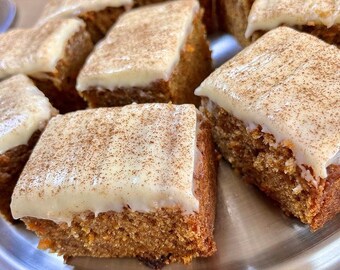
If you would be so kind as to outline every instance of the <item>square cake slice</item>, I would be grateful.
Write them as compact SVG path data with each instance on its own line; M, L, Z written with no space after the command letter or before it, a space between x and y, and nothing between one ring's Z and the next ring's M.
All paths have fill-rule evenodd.
M22 73L27 75L32 78L36 85L49 99L53 106L63 112L84 108L86 105L75 89L76 78L86 58L93 48L93 45L89 35L85 28L84 22L78 19L58 19L49 22L39 27L28 29L15 29L0 35L0 79L13 75Z
M50 104L47 98L36 88L31 80L23 75L17 75L1 82L0 83L0 212L8 221L13 221L10 211L10 203L13 190L21 172L33 148L39 137L41 132L51 117L58 113Z
M21 176L13 194L11 208L14 217L22 219L30 230L34 231L40 238L39 247L66 256L123 257L137 257L150 262L189 262L195 257L212 255L216 249L213 237L216 197L216 158L212 141L211 126L193 105L149 104L134 104L123 107L93 109L75 112L53 118L50 122L34 150Z
M138 8L124 14L111 29L105 39L97 45L94 51L87 60L77 80L77 89L92 108L97 107L120 106L133 103L172 102L177 104L190 103L198 104L199 98L194 96L194 89L211 73L211 58L204 26L201 21L201 14L197 0L187 0L185 1L174 1Z
M219 2L220 22L223 28L229 31L236 36L240 43L244 46L248 45L256 40L266 32L282 25L289 26L301 31L313 34L327 42L340 47L340 2L332 0L315 0L311 1L299 0L283 0L279 1L257 0L216 0Z
M300 218L302 222L309 224L312 230L320 228L340 211L340 56L339 49L312 36L286 27L281 27L269 32L209 76L195 92L204 98L203 109L213 124L213 135L224 157L251 183L256 185L269 196L278 201L285 212Z
M58 0L48 0L45 6L40 19L37 24L40 25L45 23L50 20L53 20L57 18L65 18L78 17L84 20L86 24L86 27L94 43L103 38L111 26L115 23L119 16L127 10L131 8L133 4L133 0L66 0L62 1Z

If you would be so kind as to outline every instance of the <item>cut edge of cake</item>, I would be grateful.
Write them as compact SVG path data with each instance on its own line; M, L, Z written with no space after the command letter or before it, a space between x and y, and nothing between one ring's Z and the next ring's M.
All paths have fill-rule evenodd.
M219 149L226 160L250 182L256 185L269 196L280 203L283 210L300 218L302 222L309 224L312 230L318 229L340 212L340 184L339 143L337 109L333 102L339 98L338 87L339 77L335 71L339 69L339 58L338 49L309 34L299 32L287 27L279 27L267 33L257 41L210 75L195 92L203 98L202 109L213 124L213 135ZM326 89L321 96L318 90L321 88ZM317 102L318 111L314 110ZM318 117L319 112L323 117Z
M213 239L213 232L216 207L216 183L217 157L211 135L211 126L203 116L191 105L181 105L161 104L159 105L172 110L177 107L184 106L196 110L197 123L194 129L197 134L193 179L194 193L199 202L199 210L191 212L184 211L181 206L164 206L154 211L133 211L128 204L120 211L105 211L97 214L91 211L82 211L72 217L71 222L55 222L51 220L27 216L15 215L24 221L29 229L37 233L40 238L39 248L50 250L66 257L79 256L114 257L139 257L150 264L157 263L183 262L188 264L193 258L211 256L216 250L216 245ZM16 208L20 207L16 202L24 190L19 183L12 199L12 211L16 212ZM28 164L27 169L21 176L21 182L29 179L29 169L34 171L33 164ZM43 144L50 131L46 131L38 144ZM128 105L142 107L155 106L147 104L143 105ZM103 108L93 110L108 110L121 108ZM41 145L34 150L41 151ZM32 157L34 158L40 153L36 153ZM171 125L181 125L179 122Z

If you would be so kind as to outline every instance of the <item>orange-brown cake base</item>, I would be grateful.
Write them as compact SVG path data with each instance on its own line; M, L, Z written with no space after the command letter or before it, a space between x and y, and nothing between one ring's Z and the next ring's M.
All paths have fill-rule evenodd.
M93 48L93 44L88 33L83 29L75 34L68 42L65 53L64 58L57 63L56 72L52 73L44 73L42 77L41 74L30 76L36 85L49 99L53 106L58 109L62 113L64 113L85 108L86 104L80 96L75 88L76 81L78 74L84 63L87 57Z
M27 217L23 219L28 228L36 233L40 238L39 248L49 250L65 257L82 256L107 257L137 257L150 265L158 266L172 262L182 262L187 263L196 257L206 257L211 255L217 250L213 237L216 201L216 180L217 158L212 140L210 124L205 120L200 123L197 141L197 147L201 153L201 157L196 165L194 176L195 194L199 201L199 213L184 214L180 208L162 208L154 212L134 212L127 207L121 212L109 212L101 213L97 217L91 212L83 213L74 217L71 226L65 223L57 224L52 221Z
M298 26L298 25L293 27L294 29L311 34L321 39L330 44L332 44L340 48L340 23L329 28L325 26L318 25L310 26L306 25ZM256 40L266 33L267 32L261 31L256 31L248 42L248 45Z
M327 168L328 174L327 179L321 179L317 186L312 183L301 176L301 169L296 164L293 154L288 145L284 145L274 146L275 142L274 136L270 134L262 132L260 126L251 131L247 131L244 123L233 116L217 105L207 99L203 99L203 109L213 125L213 135L216 143L223 156L243 177L246 181L257 186L267 195L278 202L285 213L293 215L297 217L303 222L310 225L311 229L314 230L321 228L326 222L340 212L340 166L331 165Z
M29 157L32 150L40 135L40 131L36 131L32 136L29 141L27 145L20 145L12 149L11 149L0 155L0 211L1 215L11 222L14 222L10 209L11 196L20 174Z
M146 87L117 88L112 90L92 88L84 91L80 93L91 108L102 107L121 106L130 104L134 102L139 103L151 103L158 102L163 103L171 101L175 104L179 104L190 103L198 105L200 100L194 93L195 88L199 86L202 81L209 75L212 70L211 56L204 26L201 21L201 14L195 18L193 31L189 36L185 45L181 53L180 60L168 81L161 80L153 83Z
M251 43L250 40L246 39L244 35L247 27L248 16L251 8L255 0L217 0L216 7L219 25L220 29L229 33L236 37L239 43L243 46L247 46Z
M95 11L87 12L83 14L80 14L79 17L85 21L87 27L87 31L90 33L92 41L96 43L105 36L107 32L110 28L125 11L124 7L108 7L104 9L99 11Z
M248 39L245 38L245 33L247 28L248 22L248 16L250 12L252 6L255 0L217 0L217 7L219 22L219 24L222 30L229 32L234 35L241 45L245 47L249 45L255 41L265 33L265 31L257 31ZM294 26L293 28L316 36L330 44L333 44L340 47L340 25L338 24L332 27L328 28L325 26L312 25Z

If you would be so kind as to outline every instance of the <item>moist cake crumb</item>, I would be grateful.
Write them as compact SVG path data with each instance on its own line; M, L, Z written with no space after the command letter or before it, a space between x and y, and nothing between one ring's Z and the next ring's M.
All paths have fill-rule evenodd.
M250 182L256 185L268 195L280 203L283 210L300 218L302 222L309 224L312 229L318 229L340 211L340 165L339 154L340 134L339 130L340 122L339 92L340 72L340 55L337 48L322 41L308 34L302 33L286 27L281 27L267 33L261 38L214 72L206 79L196 91L198 95L208 98L203 101L203 109L208 117L213 123L213 132L215 140L223 156Z
M112 25L116 22L120 15L131 8L133 4L133 0L105 0L87 1L69 0L65 1L53 0L48 0L43 10L41 17L37 23L37 25L41 25L51 20L55 20L57 18L65 18L78 17L85 21L87 30L90 34L93 42L95 43L104 37Z
M50 122L34 150L22 174L13 194L11 208L14 217L22 219L30 230L34 231L40 238L39 247L66 256L123 257L139 257L151 262L190 262L193 258L210 256L215 252L216 248L213 238L216 198L216 173L217 163L211 133L211 127L205 118L191 105L153 104L134 104L123 107L93 109L71 113L56 117Z
M85 25L80 19L57 19L47 22L46 24L29 29L14 29L0 35L0 79L13 75L21 73L30 77L36 85L49 99L53 106L63 113L74 110L85 108L86 105L75 89L76 77L86 58L92 49L93 45L89 35L85 29Z
M296 0L273 1L261 0L217 0L219 22L222 29L229 32L235 36L242 46L248 46L268 31L280 26L290 26L297 30L312 34L316 36L330 44L340 47L340 26L339 22L340 16L338 11L340 7L339 1L325 1L321 0L313 1L312 6L310 1Z
M198 104L199 100L194 94L194 90L212 70L210 53L204 26L201 21L201 15L198 2L193 0L186 1L174 1L138 8L124 14L110 31L102 43L98 45L87 61L77 80L77 89L91 107L121 106L133 103L172 102L178 104L189 103Z
M9 221L13 221L9 206L14 187L23 168L30 154L32 149L37 141L41 132L44 128L48 120L58 112L51 105L45 96L36 88L31 80L23 75L17 75L0 82L0 173L0 213Z

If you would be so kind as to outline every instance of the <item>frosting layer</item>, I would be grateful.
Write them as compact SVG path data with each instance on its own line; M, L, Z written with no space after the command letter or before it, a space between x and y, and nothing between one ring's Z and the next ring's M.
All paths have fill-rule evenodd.
M4 153L8 150L20 145L27 144L29 140L35 131L43 129L48 121L56 112L42 92L38 90L30 79L23 75L17 75L1 82L0 83L0 154Z
M77 85L77 90L82 91L87 90L92 87L101 87L109 90L113 90L118 87L132 87L137 86L141 87L146 86L159 79L168 80L171 74L173 69L180 59L180 53L188 35L192 28L192 23L195 15L199 9L199 3L195 0L178 0L135 9L122 15L116 24L111 29L105 39L97 45L94 51L87 61L78 78Z
M0 79L14 74L23 73L29 75L45 72L54 72L58 61L63 58L67 43L72 36L83 28L85 31L85 26L84 22L78 19L67 19L63 20L54 20L47 23L42 26L29 29L16 29L0 35Z
M262 0L255 0L248 17L248 25L245 36L248 38L256 31L261 30L267 31L277 27L283 24L291 26L298 25L322 24L328 27L330 27L340 22L340 0Z
M99 11L109 7L133 6L133 0L80 0L82 1L76 0L48 0L45 6L42 14L40 20L39 18L38 24L42 24L49 20L56 18L68 18L73 16L77 16L83 13L91 11Z
M14 191L11 207L13 216L19 218L27 216L53 220L57 222L70 222L74 214L89 210L97 214L108 211L121 211L124 207L128 207L132 210L141 212L152 211L162 207L180 206L187 214L198 210L199 203L194 194L193 180L194 168L194 160L196 145L196 125L197 111L193 105L147 104L140 105L134 104L124 107L92 109L58 116L51 120L35 148L22 174Z
M340 141L340 53L336 47L327 44L310 35L301 33L286 27L280 27L269 32L256 42L244 50L209 76L196 91L196 95L205 96L242 121L248 126L261 125L267 131L275 136L277 142L291 148L299 165L303 164L312 168L316 178L321 177L326 179L327 175L326 167L331 164L340 164L339 155Z

